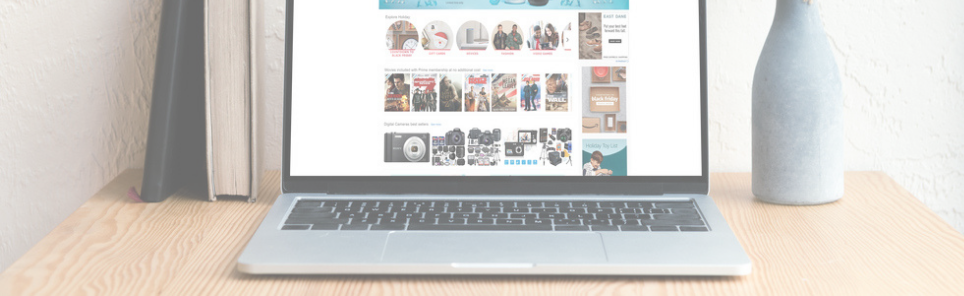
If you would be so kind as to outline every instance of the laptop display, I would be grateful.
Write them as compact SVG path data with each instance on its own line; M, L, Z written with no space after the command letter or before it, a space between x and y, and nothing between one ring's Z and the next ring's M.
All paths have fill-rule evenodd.
M295 3L290 53L290 127L288 172L292 177L366 176L553 176L622 178L656 176L703 176L703 157L700 1L491 0L457 1L437 0L370 0L366 1L303 1Z

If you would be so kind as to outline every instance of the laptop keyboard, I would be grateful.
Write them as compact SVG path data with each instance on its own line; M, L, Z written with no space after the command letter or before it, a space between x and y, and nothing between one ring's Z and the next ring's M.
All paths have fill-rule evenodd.
M556 201L382 201L378 200L332 201L307 199L298 201L286 218L281 230L398 231L402 230L421 231L679 231L709 231L706 224L694 202L666 202L662 201L644 202Z

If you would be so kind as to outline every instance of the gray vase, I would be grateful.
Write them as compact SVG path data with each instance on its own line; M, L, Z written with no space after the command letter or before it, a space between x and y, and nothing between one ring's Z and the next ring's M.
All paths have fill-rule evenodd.
M752 193L760 200L771 203L795 205L809 205L833 202L841 198L844 191L843 160L844 138L842 89L838 69L820 18L817 3L808 4L805 0L777 0L776 11L773 23L756 67L752 90Z

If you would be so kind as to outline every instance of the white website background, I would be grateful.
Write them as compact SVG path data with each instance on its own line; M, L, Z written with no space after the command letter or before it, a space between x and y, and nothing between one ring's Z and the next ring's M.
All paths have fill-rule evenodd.
M585 161L581 149L585 139L626 139L628 154L628 176L697 176L701 175L700 81L698 1L663 1L631 6L630 11L556 10L379 10L376 1L339 2L338 13L333 13L328 1L303 1L296 3L294 14L291 147L291 174L296 176L489 175L565 175L578 176ZM526 49L507 55L491 49L472 55L454 46L443 55L431 54L420 47L409 57L397 57L385 47L385 31L400 17L412 23L419 31L431 21L444 21L455 31L468 20L480 21L491 36L497 23L509 20L517 23L528 39L530 26L539 20L561 28L571 23L577 33L578 12L628 15L628 59L578 60L578 50L557 50L548 55L536 55ZM438 69L448 69L447 73L490 73L539 74L564 73L569 75L569 112L384 112L385 80L389 73L439 73ZM384 161L385 148L384 137L386 132L444 134L457 126L467 135L473 126L482 130L501 129L503 141L510 140L518 129L571 128L573 132L571 164L548 165L472 167L464 166L434 166L428 163L388 163ZM593 66L623 66L628 68L627 96L628 132L624 134L582 134L583 68ZM540 153L540 145L532 145L526 153L528 159ZM395 123L415 123L429 126L391 126Z

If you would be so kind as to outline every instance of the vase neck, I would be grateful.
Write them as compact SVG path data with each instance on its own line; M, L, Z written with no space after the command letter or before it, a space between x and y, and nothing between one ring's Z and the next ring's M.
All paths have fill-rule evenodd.
M811 5L803 0L776 0L776 6L775 19L783 22L792 23L810 23L815 21L819 24L819 14L817 0L813 0Z

